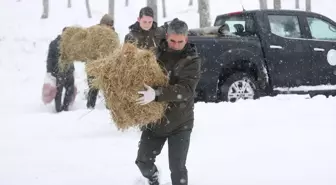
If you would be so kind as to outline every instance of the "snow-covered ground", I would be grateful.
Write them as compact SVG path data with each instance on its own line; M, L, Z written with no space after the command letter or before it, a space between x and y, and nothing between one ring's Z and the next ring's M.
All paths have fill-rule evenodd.
M284 185L332 185L336 183L336 131L335 98L316 97L309 100L302 96L282 96L275 98L267 98L257 101L247 101L234 104L205 104L201 103L196 106L196 116L195 127L192 137L188 162L191 185ZM132 185L140 175L134 163L139 137L139 132L131 131L124 133L120 132L110 123L107 111L100 109L92 111L82 109L72 112L59 114L47 113L31 113L14 116L2 117L0 127L0 185L7 185L71 185L78 184L87 185L91 184L104 185ZM164 183L169 180L167 148L165 147L156 162L161 169Z
M99 101L97 109L92 111L87 110L82 92L87 88L82 64L76 64L76 82L81 92L71 112L56 114L52 112L53 105L44 106L41 102L41 92L48 42L55 37L65 25L74 24L88 26L97 23L99 19L107 10L107 1L91 1L93 18L87 19L83 0L73 0L73 9L66 9L66 0L50 1L51 5L50 20L39 20L42 8L40 0L20 1L1 0L0 20L2 24L0 31L0 165L0 185L92 185L133 185L141 176L134 162L136 155L140 132L136 130L124 132L118 131L110 120L103 102ZM329 98L318 96L311 99L306 96L278 96L274 98L267 97L254 101L242 101L234 104L228 103L209 104L197 103L195 111L195 126L192 136L188 164L190 185L336 185L336 97ZM122 37L127 33L127 26L135 21L140 8L146 4L144 0L130 1L130 7L123 8L124 0L116 0L116 28ZM198 27L196 7L187 7L188 1L168 0L167 5L168 20L175 17L186 20L191 27ZM239 2L219 0L210 0L212 17L218 14L242 9ZM322 6L322 1L328 5L332 4L332 0L312 0L313 10L324 14L336 20L336 15L330 6ZM169 182L169 171L166 145L157 161L162 173L162 182ZM246 10L258 8L257 0L242 0ZM284 8L294 8L294 0L282 0ZM165 20L159 18L160 24Z

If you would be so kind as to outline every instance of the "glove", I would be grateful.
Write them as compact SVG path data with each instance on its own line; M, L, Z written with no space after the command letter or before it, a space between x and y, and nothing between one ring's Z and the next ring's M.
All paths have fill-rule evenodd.
M143 96L138 99L137 100L137 104L144 105L145 105L155 100L156 95L155 90L151 87L145 84L144 85L144 86L146 90L147 91L139 91L138 94L142 94Z
M44 82L45 84L49 84L53 86L56 86L56 77L52 76L52 74L51 73L47 73L45 77Z

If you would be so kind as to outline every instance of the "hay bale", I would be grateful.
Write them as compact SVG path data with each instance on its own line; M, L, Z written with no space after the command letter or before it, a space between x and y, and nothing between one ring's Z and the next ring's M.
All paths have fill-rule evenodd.
M97 88L103 91L107 105L110 109L110 112L113 120L119 129L124 130L128 128L140 126L155 122L163 117L167 104L162 102L152 102L146 105L137 105L136 101L140 96L137 91L143 90L145 83L151 86L164 86L168 85L168 77L166 76L157 62L154 53L148 50L139 49L135 46L133 44L125 43L122 47L117 49L114 53L106 57L91 62L86 65L86 71L88 75L96 77L95 78L92 85Z
M89 62L97 59L101 57L105 57L111 54L114 50L120 46L120 41L118 35L115 31L108 27L99 25L95 25L87 28L75 27L69 27L63 32L61 36L60 47L60 57L59 62L61 70L64 70L67 66L75 61Z

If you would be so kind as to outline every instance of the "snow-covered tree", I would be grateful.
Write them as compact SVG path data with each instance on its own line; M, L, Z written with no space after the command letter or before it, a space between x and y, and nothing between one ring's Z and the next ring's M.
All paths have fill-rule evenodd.
M113 17L114 20L115 11L114 13L115 7L115 1L113 0L109 0L108 9L108 14Z
M154 13L154 21L158 22L156 21L158 21L158 16L156 15L158 15L157 11L158 13L157 8L157 0L147 0L147 6L151 7L153 9Z
M43 6L43 12L41 18L42 19L47 19L49 15L49 0L42 0Z
M267 9L267 0L259 0L260 8L261 9Z
M310 11L309 12L312 10L311 5L311 0L306 0L306 11Z
M163 17L164 18L168 17L167 16L166 9L166 1L164 0L162 0L162 9L163 13L162 11Z
M87 14L88 18L92 18L91 10L90 5L90 4L89 0L85 0L86 8L87 10Z
M211 25L210 15L209 0L198 0L198 8L200 24L200 27L207 27Z
M72 6L72 1L70 0L66 1L68 2L67 5L68 8L71 8Z
M295 0L295 7L296 9L300 9L300 0Z
M281 0L273 0L274 8L274 9L278 10L281 9Z

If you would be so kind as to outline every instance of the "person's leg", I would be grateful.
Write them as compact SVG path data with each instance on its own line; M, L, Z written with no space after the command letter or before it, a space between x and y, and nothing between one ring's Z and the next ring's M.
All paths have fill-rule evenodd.
M55 98L55 106L56 112L61 112L62 110L62 95L64 83L63 85L63 79L60 77L56 77L56 84L57 92Z
M172 185L188 185L188 172L186 166L186 162L189 148L190 140L191 130L185 130L174 134L168 137L169 162L169 166L171 173L171 175Z
M88 79L88 83L89 89L87 101L87 108L95 108L96 101L99 90L95 88L93 88L91 84L92 84L93 77L91 76L89 76Z
M95 108L96 103L98 94L99 92L99 90L95 88L90 88L88 95L89 97L89 107L94 108Z
M166 137L158 137L154 136L152 132L148 130L144 130L142 133L140 142L139 143L139 147L136 161L135 162L136 164L139 168L143 176L149 180L149 184L152 185L159 185L158 176L158 170L155 164L156 156L160 154L166 140Z
M65 94L62 108L64 111L68 111L69 110L69 106L72 100L74 91L74 77L75 76L71 75L69 76L68 76L65 82L65 85L64 85L66 92L65 90Z

